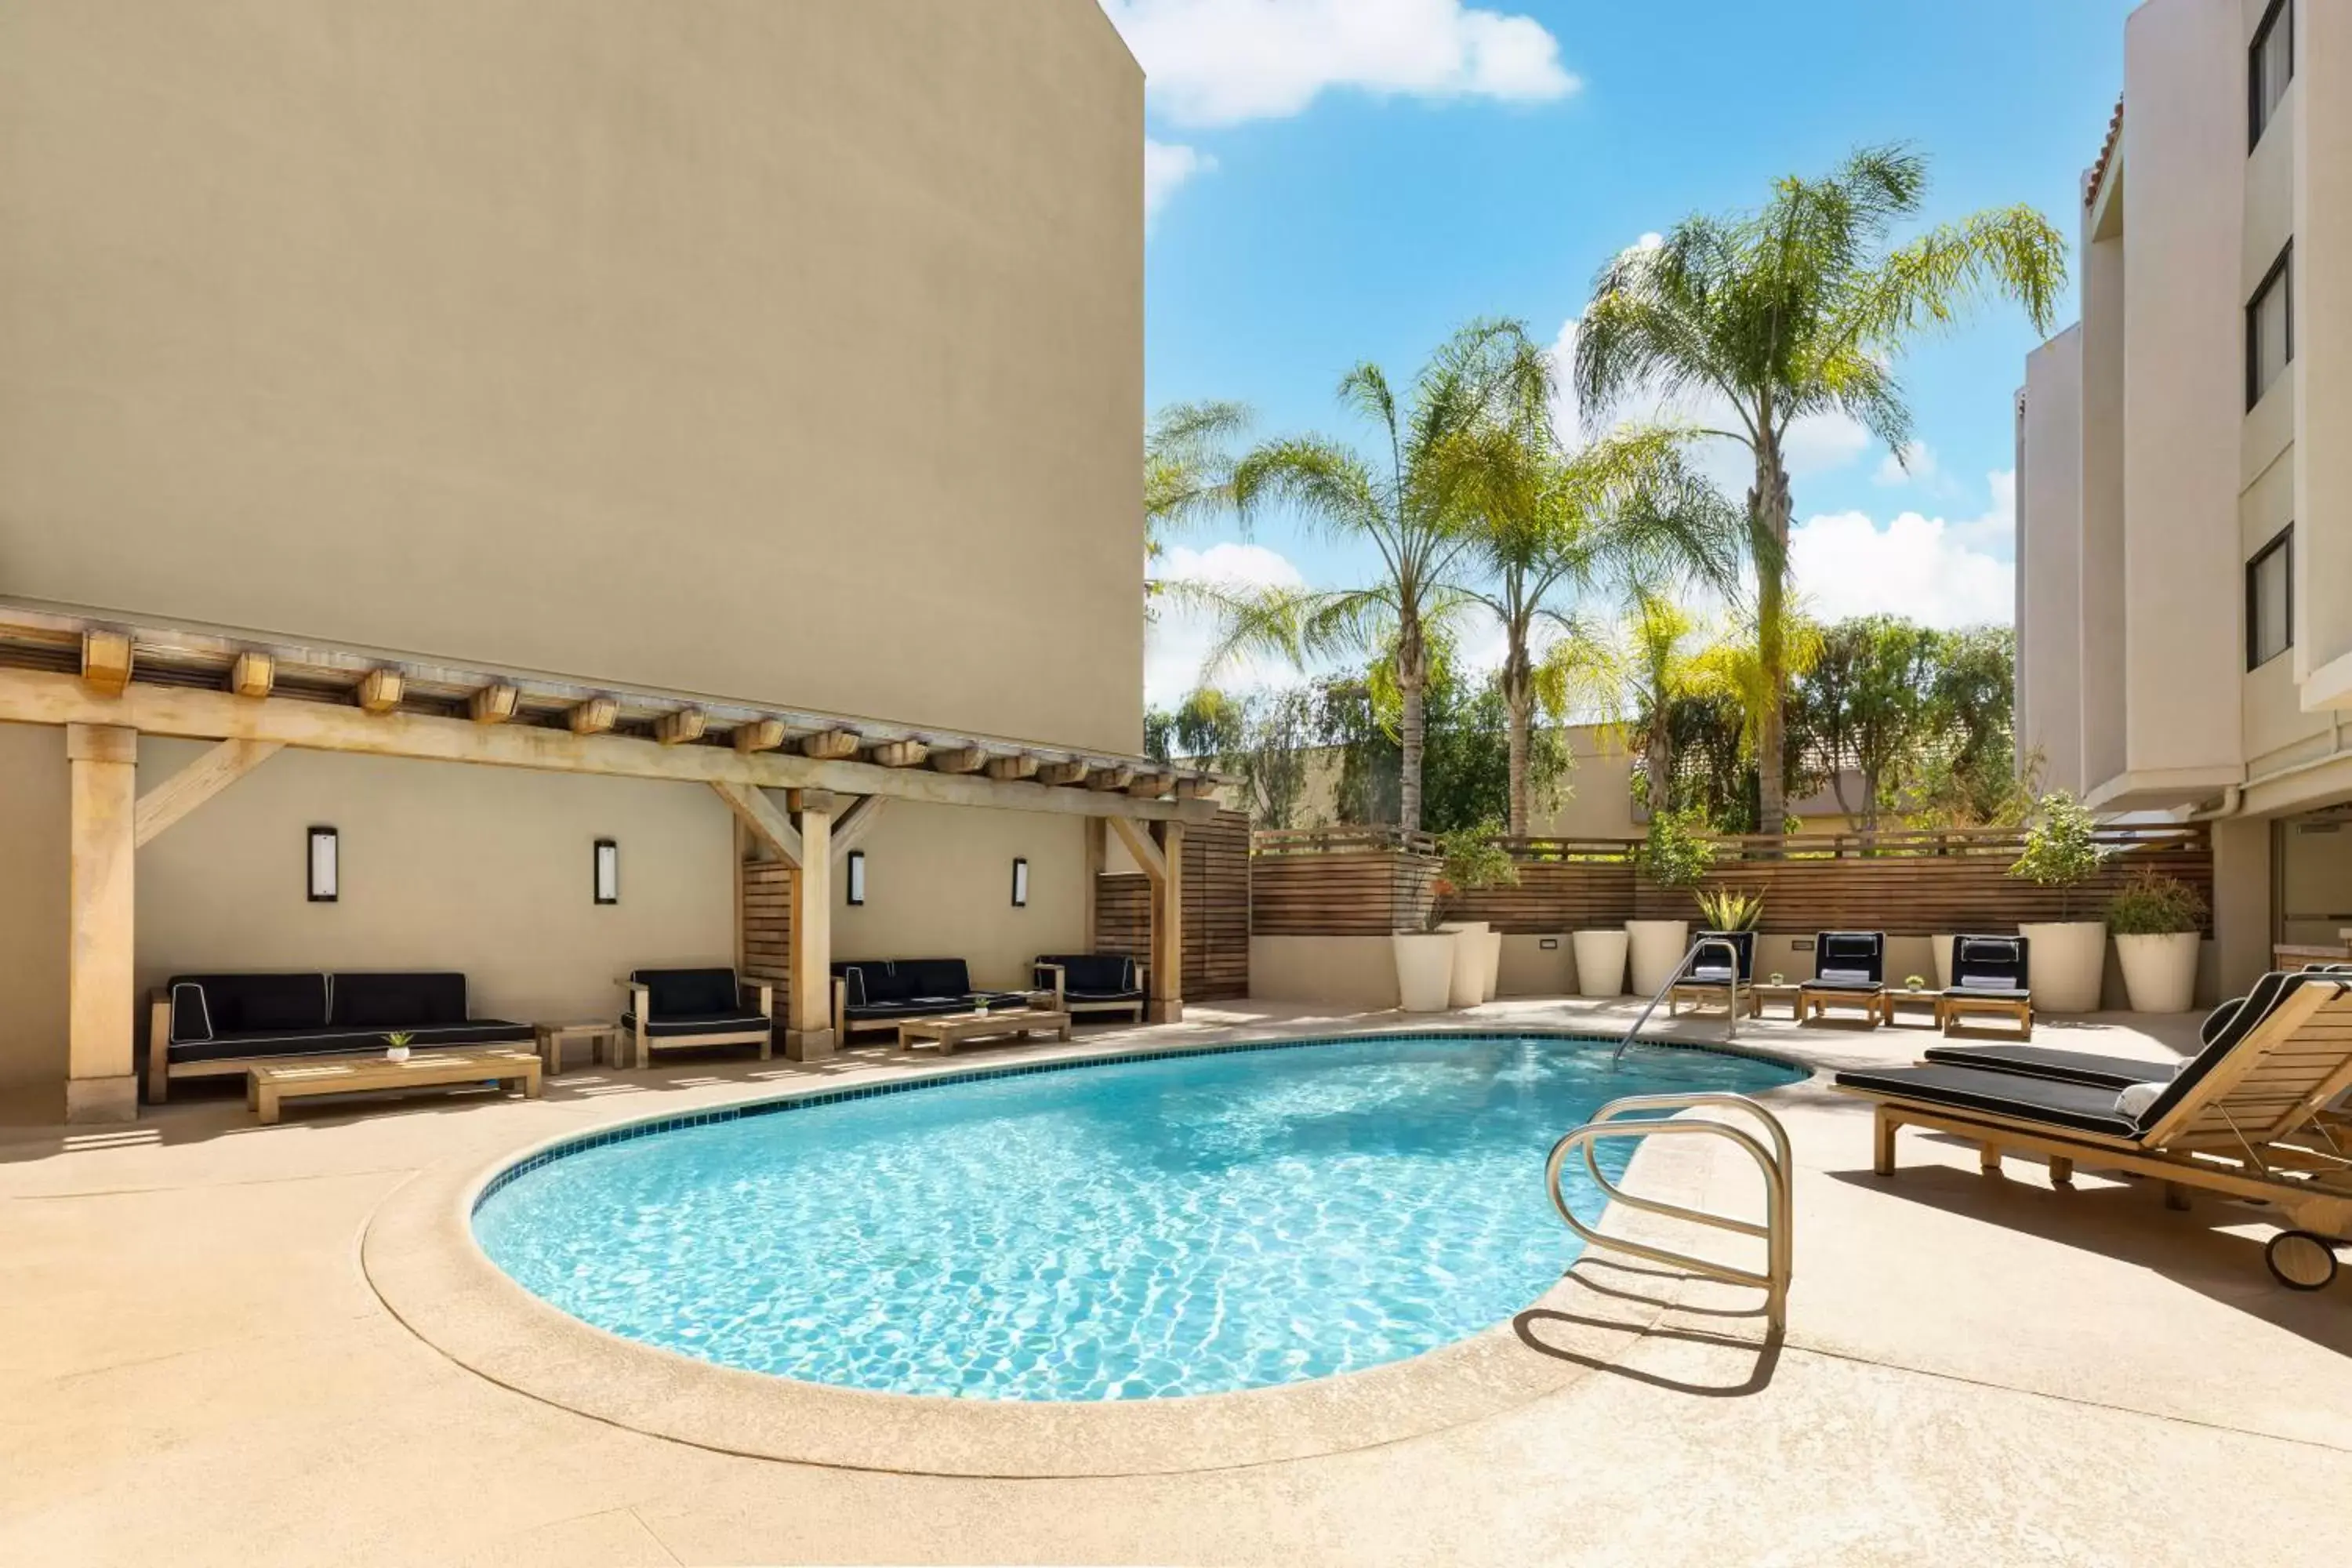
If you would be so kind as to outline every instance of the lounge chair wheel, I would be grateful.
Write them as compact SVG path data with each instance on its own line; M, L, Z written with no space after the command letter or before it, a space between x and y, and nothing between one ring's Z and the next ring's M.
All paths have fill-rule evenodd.
M2339 1268L2331 1240L2309 1231L2289 1230L2273 1237L2265 1247L2265 1261L2270 1270L2283 1286L2304 1292L2325 1289L2334 1279Z

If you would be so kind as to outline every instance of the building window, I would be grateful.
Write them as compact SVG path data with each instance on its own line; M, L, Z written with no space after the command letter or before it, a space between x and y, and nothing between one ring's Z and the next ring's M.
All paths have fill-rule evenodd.
M2293 531L2292 524L2262 548L2246 567L2248 668L2256 668L2292 647L2294 638L2292 596Z
M2293 360L2293 245L2289 243L2246 307L2247 405L2250 409L2261 399Z
M2251 124L2250 147L2259 142L2292 80L2294 73L2294 0L2273 0L2250 47L2249 76Z

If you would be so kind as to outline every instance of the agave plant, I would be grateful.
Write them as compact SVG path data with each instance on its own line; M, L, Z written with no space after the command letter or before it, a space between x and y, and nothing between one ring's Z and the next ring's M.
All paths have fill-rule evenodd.
M1696 896L1709 930L1730 932L1753 931L1759 926L1765 900L1760 889L1722 888L1699 891Z

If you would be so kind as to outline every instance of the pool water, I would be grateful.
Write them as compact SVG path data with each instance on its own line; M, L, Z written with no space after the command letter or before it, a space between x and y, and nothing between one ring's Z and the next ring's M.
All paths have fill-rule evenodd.
M1389 1363L1464 1338L1507 1318L1542 1295L1580 1248L1548 1205L1541 1171L1549 1145L1606 1100L1634 1092L1768 1089L1804 1075L1773 1061L1696 1050L1638 1048L1612 1074L1609 1043L1548 1037L1376 1037L979 1079L672 1130L582 1149L536 1165L492 1190L473 1216L477 1239L496 1263L535 1294L593 1325L712 1363L861 1390L997 1399L1090 1401L1194 1394L1286 1384ZM1602 1167L1615 1179L1636 1146L1630 1139L1601 1146ZM1570 1200L1588 1216L1602 1205L1575 1163Z

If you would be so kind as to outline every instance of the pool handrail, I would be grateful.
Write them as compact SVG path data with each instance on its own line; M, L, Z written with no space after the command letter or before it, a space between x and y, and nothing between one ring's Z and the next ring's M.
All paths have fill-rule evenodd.
M1700 955L1712 948L1719 948L1728 956L1728 970L1726 1041L1736 1041L1741 984L1739 954L1737 946L1723 935L1702 935L1694 942L1664 985L1659 988L1613 1049L1610 1065L1614 1071L1627 1047L1633 1043L1657 1007L1677 985L1683 984Z

